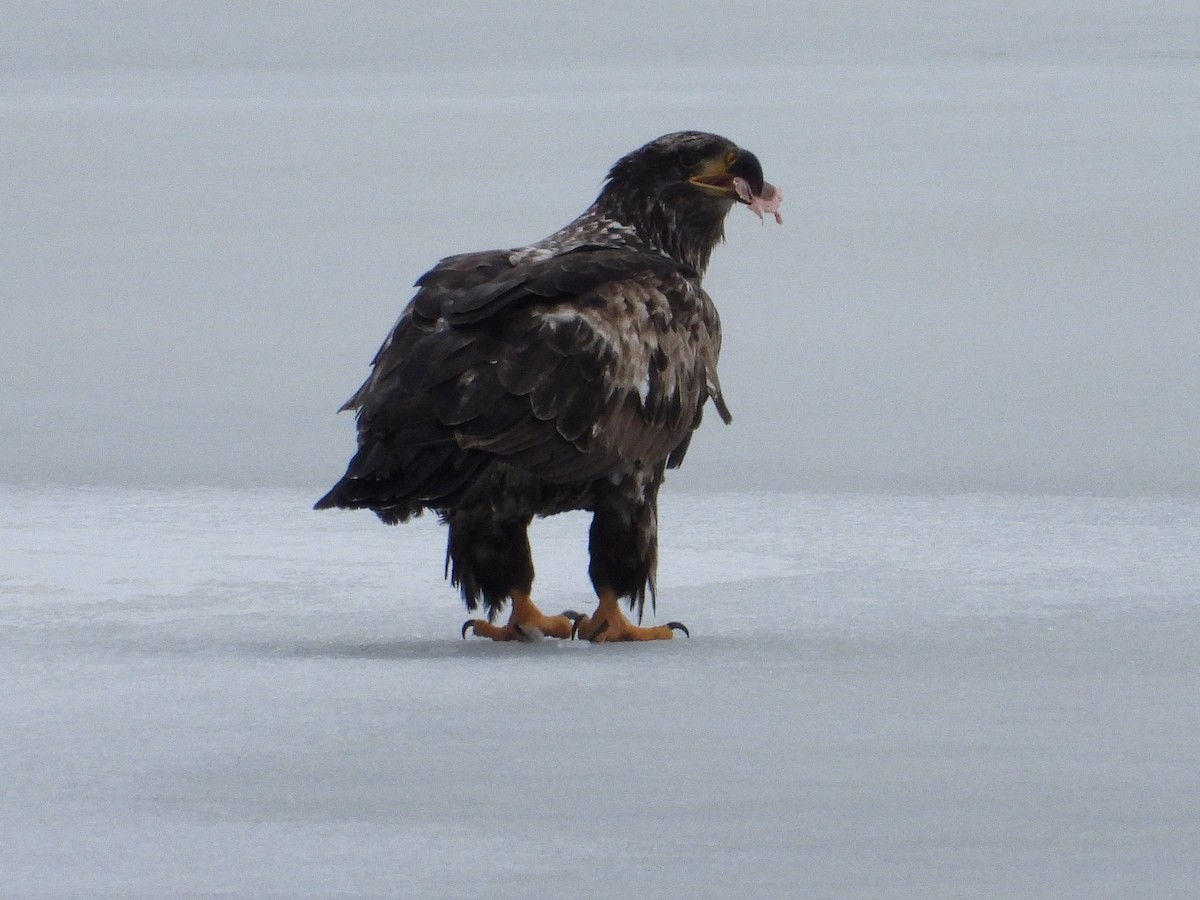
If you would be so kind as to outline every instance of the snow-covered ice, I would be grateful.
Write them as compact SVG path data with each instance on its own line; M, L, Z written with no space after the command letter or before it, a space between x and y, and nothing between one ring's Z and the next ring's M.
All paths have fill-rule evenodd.
M1200 8L1194 1L1022 0L1000 4L896 0L561 4L547 0L405 3L9 0L0 44L0 897L1195 897L1200 880L1200 372L1200 214ZM736 424L705 426L664 496L659 620L684 620L694 638L645 647L553 643L507 647L458 637L465 611L442 577L443 538L433 520L388 530L368 516L308 510L350 455L352 423L335 417L420 273L446 253L536 241L580 212L615 158L656 135L683 127L721 131L755 152L788 198L787 226L766 228L741 209L705 280L726 325L721 378ZM547 610L588 607L584 519L576 515L536 525L537 596Z
M443 533L433 519L388 529L366 514L310 512L308 495L288 491L0 489L0 768L3 897L323 896L1187 897L1200 879L1200 503L1188 499L679 493L664 497L659 616L685 620L694 638L649 646L503 645L457 637L465 610L441 576ZM581 515L535 523L536 593L547 609L588 605Z

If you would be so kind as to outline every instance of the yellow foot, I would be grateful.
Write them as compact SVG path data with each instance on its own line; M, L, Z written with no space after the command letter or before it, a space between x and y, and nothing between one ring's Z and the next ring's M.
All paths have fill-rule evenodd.
M513 591L510 618L505 625L499 626L482 619L469 619L462 625L462 638L466 638L468 630L472 630L476 635L498 641L535 641L544 637L571 638L575 621L580 617L578 613L569 612L555 616L547 616L533 603L528 594Z
M610 591L602 591L599 606L594 615L581 617L575 621L572 635L593 642L672 640L677 629L690 638L689 630L682 623L673 621L661 626L645 627L634 625L621 610L618 596Z

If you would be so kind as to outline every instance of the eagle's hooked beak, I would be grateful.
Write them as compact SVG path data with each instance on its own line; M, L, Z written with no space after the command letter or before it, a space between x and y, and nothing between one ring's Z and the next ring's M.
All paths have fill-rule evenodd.
M742 179L748 186L755 197L763 192L765 182L762 168L756 156L748 150L729 150L724 156L708 161L700 172L689 179L689 183L706 191L734 201L745 203L750 203L736 187L736 179Z

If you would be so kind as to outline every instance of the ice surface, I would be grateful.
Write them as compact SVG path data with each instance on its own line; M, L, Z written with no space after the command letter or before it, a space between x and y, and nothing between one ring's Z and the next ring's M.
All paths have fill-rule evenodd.
M1187 896L1200 881L1200 703L1200 503L1183 499L674 493L664 495L659 615L689 624L694 638L651 646L499 645L457 637L464 610L441 576L443 533L432 519L387 529L367 514L308 512L311 495L284 491L0 489L0 781L0 867L4 897L290 896L535 897ZM569 515L534 525L538 596L547 609L587 606L584 518Z
M1192 0L808 3L564 4L533 0L402 5L204 1L11 0L0 40L0 481L72 487L0 487L0 897L1193 897L1200 882L1200 370L1198 366L1200 9ZM721 377L737 423L707 423L664 498L659 618L686 621L695 637L649 648L459 641L463 609L441 577L443 538L435 521L387 530L365 514L312 514L308 506L338 475L353 445L351 420L335 417L420 274L444 254L537 240L581 211L614 159L651 137L685 127L718 130L753 150L790 198L784 229L734 215L706 280L726 326ZM583 518L537 524L538 597L548 609L588 606ZM1030 496L677 492L729 488L1013 489Z

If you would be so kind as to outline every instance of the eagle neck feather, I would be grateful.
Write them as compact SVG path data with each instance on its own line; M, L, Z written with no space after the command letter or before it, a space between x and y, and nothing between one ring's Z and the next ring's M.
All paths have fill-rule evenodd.
M724 238L724 218L731 206L724 204L714 209L713 204L706 202L694 204L679 202L666 202L660 194L642 192L622 191L616 183L610 181L592 206L578 221L589 219L606 220L633 231L643 243L700 274L705 271L714 249Z

